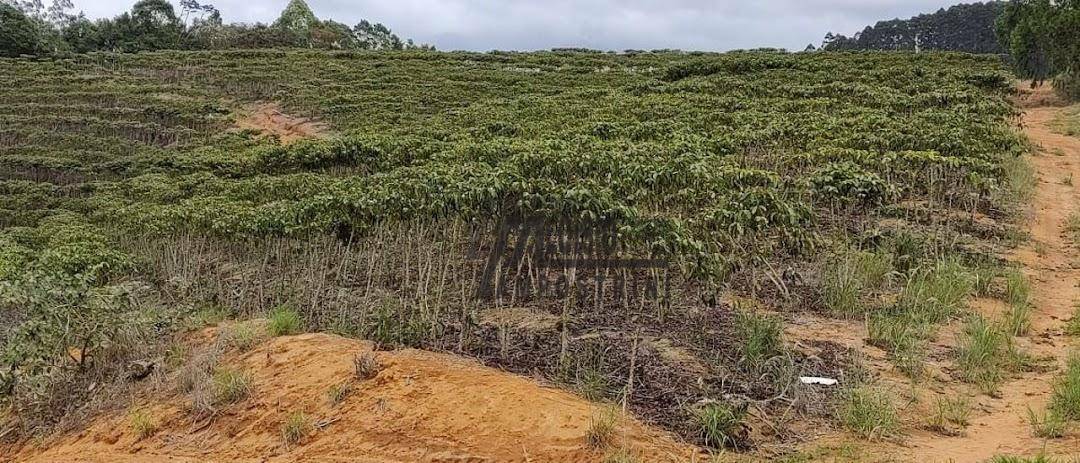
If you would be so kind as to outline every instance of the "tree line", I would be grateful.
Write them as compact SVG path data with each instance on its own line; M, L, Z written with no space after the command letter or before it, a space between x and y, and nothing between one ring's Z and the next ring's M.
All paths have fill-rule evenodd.
M961 4L929 14L920 15L907 19L880 21L849 37L841 34L827 33L823 41L822 49L835 51L854 50L960 51L974 53L1004 53L995 31L995 23L1005 6L1004 2L993 1L984 3Z
M179 0L179 14L169 0L138 0L130 10L115 17L91 20L82 13L73 14L73 0L54 0L47 6L40 0L0 0L0 56L39 55L62 53L83 53L96 51L131 52L176 49L202 50L207 49L294 47L303 48L379 50L384 49L434 48L427 45L417 45L410 39L402 39L383 24L364 20L352 27L336 21L318 19L304 0L291 0L274 24L225 23L218 9L210 4L201 4L196 0Z
M1032 80L1034 86L1052 78L1056 90L1073 99L1080 99L1080 0L1013 0L1007 4L997 21L997 31L1001 42L1005 45L1018 75Z
M934 13L916 16L906 20L897 19L879 22L850 37L830 32L825 37L821 48L830 51L870 50L896 50L919 51L939 50L978 53L1006 54L1019 77L1031 79L1033 87L1052 79L1056 89L1070 99L1080 99L1080 0L1011 0L957 5Z

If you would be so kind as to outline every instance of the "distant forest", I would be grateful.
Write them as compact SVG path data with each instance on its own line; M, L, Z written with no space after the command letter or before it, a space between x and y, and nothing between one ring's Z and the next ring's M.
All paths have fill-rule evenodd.
M219 11L214 5L192 0L179 0L180 12L167 0L137 0L131 10L115 17L92 20L76 12L73 0L53 0L46 6L45 0L0 0L0 57L70 53L104 52L133 52L176 49L197 50L249 48L306 48L360 50L396 50L432 47L401 38L384 25L363 20L352 27L330 19L318 19L304 0L290 0L278 19L272 24L225 23Z
M934 50L1000 54L1007 52L999 43L995 28L995 22L1004 9L1006 3L1001 0L983 3L961 4L929 14L923 14L905 20L897 19L879 22L850 37L829 32L825 37L822 45L822 49L835 51L850 50Z

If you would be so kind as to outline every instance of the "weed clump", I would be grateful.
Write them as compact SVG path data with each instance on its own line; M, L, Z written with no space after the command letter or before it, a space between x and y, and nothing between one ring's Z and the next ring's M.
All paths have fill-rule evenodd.
M590 425L586 431L586 441L591 448L598 449L605 449L609 447L614 440L616 430L618 422L618 411L613 407L607 406L601 408L594 413L590 421Z
M307 415L302 412L294 412L288 416L282 427L282 438L287 448L297 444L312 431L313 426Z
M302 326L302 322L299 313L290 307L282 306L273 310L269 315L268 328L271 336L286 336L300 333Z
M947 397L941 397L936 400L934 410L929 421L929 429L945 435L959 435L959 431L967 427L969 423L970 409L970 403L966 398L962 397L951 398Z
M354 357L354 374L356 378L362 381L371 379L377 376L382 368L374 353L370 351L366 351L358 354Z
M1029 407L1028 412L1029 422L1032 428L1032 434L1037 437L1044 438L1060 438L1065 436L1068 426L1068 421L1056 411L1051 408L1040 415Z
M850 389L843 395L838 411L838 418L845 427L859 436L866 439L874 439L894 435L899 430L899 419L891 398L885 391L863 385Z
M746 413L745 409L736 408L726 403L712 402L703 405L694 411L694 417L701 440L707 447L716 448L738 447L741 437L743 423Z
M130 427L134 434L137 440L142 440L154 435L157 431L157 425L152 416L144 410L138 409L131 412L129 417Z
M250 373L245 372L225 367L220 367L214 373L212 381L213 405L227 405L239 402L248 396L252 388L253 383L253 379Z
M1058 413L1064 418L1071 420L1080 420L1080 351L1071 354L1067 362L1066 369L1056 381L1053 387L1049 407Z

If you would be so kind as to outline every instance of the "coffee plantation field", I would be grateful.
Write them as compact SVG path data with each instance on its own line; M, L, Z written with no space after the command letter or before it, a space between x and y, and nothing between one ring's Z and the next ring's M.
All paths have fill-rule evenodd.
M849 351L832 344L813 357L782 345L778 318L751 308L756 304L858 319L905 284L837 286L830 272L864 253L889 254L890 280L921 281L974 270L1016 235L1008 225L1028 181L1018 159L1029 148L1011 125L1020 114L1010 101L1012 80L1000 58L960 54L731 52L726 54L545 52L525 53L209 51L82 55L63 59L0 59L0 316L10 328L1 333L0 396L27 432L55 425L89 395L88 385L121 380L128 360L166 355L164 339L209 318L260 316L273 309L297 311L306 327L376 340L383 345L420 347L469 355L511 371L539 375L593 400L621 400L639 417L708 447L752 448L761 438L729 429L722 439L701 429L701 400L758 403L764 410L794 406L815 420L828 421L814 398L796 393L798 373L845 375L852 365ZM581 295L552 298L508 291L493 300L474 297L488 263L513 286L538 278L535 263L524 259L516 269L487 257L508 217L611 230L618 239L620 256L671 262L665 269L614 269L667 287L660 300L608 293L600 282ZM252 107L269 102L294 118L317 120L324 129L317 136L287 143L237 124ZM882 343L913 376L906 344ZM917 318L932 325L952 311ZM906 311L904 295L889 316Z

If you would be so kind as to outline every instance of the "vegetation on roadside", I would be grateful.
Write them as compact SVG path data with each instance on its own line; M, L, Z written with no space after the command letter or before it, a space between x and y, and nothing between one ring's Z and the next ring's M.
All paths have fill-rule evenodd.
M1056 132L1066 135L1080 137L1080 105L1073 105L1061 111L1050 123L1050 127Z
M893 436L899 429L900 421L891 395L886 390L865 385L861 385L852 388L844 393L838 408L837 415L844 427L859 436L866 439L874 439Z

